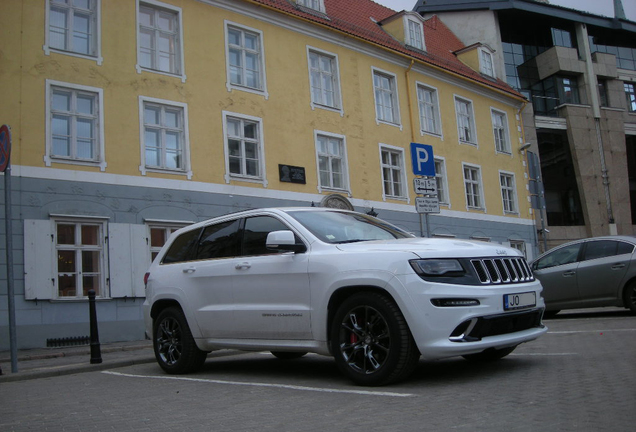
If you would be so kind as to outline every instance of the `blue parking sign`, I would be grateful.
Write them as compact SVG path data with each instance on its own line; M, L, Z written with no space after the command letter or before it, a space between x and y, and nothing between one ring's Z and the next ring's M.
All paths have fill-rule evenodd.
M411 143L411 154L413 171L414 175L431 177L435 177L435 166L434 162L433 149L431 145L415 143Z

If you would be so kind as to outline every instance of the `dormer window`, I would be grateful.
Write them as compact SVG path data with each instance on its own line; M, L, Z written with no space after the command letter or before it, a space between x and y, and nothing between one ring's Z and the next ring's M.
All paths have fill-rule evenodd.
M490 77L494 78L496 77L494 68L493 57L492 53L487 49L483 47L480 47L479 52L480 72Z
M421 21L413 19L407 16L405 19L405 43L410 46L423 51L425 50L423 28Z
M297 0L296 2L297 4L321 13L326 14L326 10L324 4L324 0Z

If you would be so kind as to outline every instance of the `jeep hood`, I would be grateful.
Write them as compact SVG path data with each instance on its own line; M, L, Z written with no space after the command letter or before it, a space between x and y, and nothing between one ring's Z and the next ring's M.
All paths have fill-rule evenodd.
M521 252L515 249L501 245L486 242L467 240L450 239L428 238L406 238L401 239L374 241L364 241L352 243L338 244L337 248L345 252L410 252L422 258L460 258L483 257L510 256L521 256Z

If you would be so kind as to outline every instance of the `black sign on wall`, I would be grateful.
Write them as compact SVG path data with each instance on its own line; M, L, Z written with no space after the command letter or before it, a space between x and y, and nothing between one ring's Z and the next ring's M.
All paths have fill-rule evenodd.
M293 183L306 184L305 168L301 167L279 164L279 178L281 182L288 182Z

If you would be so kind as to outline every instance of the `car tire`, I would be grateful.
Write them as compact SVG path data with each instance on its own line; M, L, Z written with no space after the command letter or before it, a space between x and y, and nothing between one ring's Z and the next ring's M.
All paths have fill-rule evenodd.
M160 312L153 324L153 346L156 360L161 368L166 372L172 374L183 374L198 371L206 360L207 353L199 349L196 344L188 325L183 311L177 307L169 307Z
M636 281L633 281L626 285L624 292L624 306L630 310L632 314L636 314Z
M369 386L380 386L399 381L411 374L417 365L420 355L404 317L396 304L385 295L369 292L356 294L346 299L339 307L333 317L331 332L331 349L337 364L342 373L358 385Z
M511 347L498 349L491 348L479 353L466 355L462 356L467 360L477 362L486 362L499 360L513 352L516 348L516 346Z
M306 352L293 352L275 351L271 351L271 354L275 356L277 358L281 360L291 360L300 358L306 355L308 353Z

